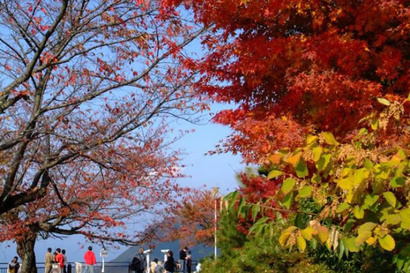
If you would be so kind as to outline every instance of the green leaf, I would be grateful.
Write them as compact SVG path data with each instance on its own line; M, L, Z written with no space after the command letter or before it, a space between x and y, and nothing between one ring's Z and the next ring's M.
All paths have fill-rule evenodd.
M316 168L319 170L317 171L321 171L325 170L328 165L329 165L332 155L328 154L322 154L322 155L318 161L316 163Z
M267 177L267 179L272 179L277 177L283 174L283 172L278 170L273 170L271 171L270 171Z
M261 232L262 232L262 230L266 224L266 222L271 218L267 217L262 217L249 229L249 233L253 233L257 234Z
M338 260L340 261L343 257L343 256L345 249L344 242L343 240L339 240L338 251Z
M321 176L317 174L314 174L311 179L311 183L316 184L320 182L321 180Z
M377 98L377 101L381 104L386 105L384 106L389 106L391 104L387 99L381 98Z
M312 193L312 188L311 186L307 186L307 185L303 187L299 192L299 197L305 198L306 197L310 197Z
M380 236L378 239L379 243L382 248L386 250L391 251L395 248L395 241L392 236L388 235L385 236L381 238Z
M345 202L341 204L340 203L336 210L337 213L340 213L350 208L350 205L347 203Z
M296 181L292 178L287 178L283 183L281 189L281 191L285 194L286 194L292 191L295 185L296 185Z
M296 165L295 169L296 175L300 178L302 178L308 175L308 171L307 167L305 163L301 158Z
M252 214L252 220L255 221L257 216L258 215L260 211L260 206L258 202L257 204L253 205L251 210Z
M405 183L405 178L403 177L393 177L390 182L390 186L394 188L403 187Z
M384 192L383 195L387 202L394 208L396 206L397 200L395 196L392 192L388 191L389 192Z
M364 215L364 209L360 206L355 206L353 210L354 216L358 219L363 219Z
M245 214L243 210L244 204L245 206L245 202L244 198L241 198L239 202L238 209L237 208L238 216L244 217L242 218L245 218Z
M291 206L293 202L293 192L291 192L284 196L284 197L282 201L282 204L286 207L284 208L290 209Z
M297 228L302 228L306 226L306 215L301 213L297 213L297 214L294 221L295 226L299 227Z
M365 198L363 208L367 209L374 205L377 201L379 198L379 196L377 195L366 195Z
M233 191L235 192L230 193L226 196L225 197L224 199L229 201L228 210L230 210L231 211L237 200L237 198L239 194L239 192L237 191Z

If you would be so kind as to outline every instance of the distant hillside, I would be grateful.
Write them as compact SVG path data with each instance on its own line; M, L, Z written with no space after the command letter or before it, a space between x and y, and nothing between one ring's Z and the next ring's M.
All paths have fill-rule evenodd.
M164 260L164 253L161 252L162 249L168 249L172 250L174 254L174 257L177 261L179 258L179 253L180 249L185 246L180 246L179 241L172 242L157 243L156 248L152 250L151 255L151 260L157 258L162 261ZM207 256L211 256L214 252L214 248L212 247L200 245L190 248L192 259L196 261ZM121 254L116 258L109 262L114 262L118 263L125 262L131 262L133 256L138 253L140 246L136 246L128 249ZM141 245L145 249L149 246L145 245Z

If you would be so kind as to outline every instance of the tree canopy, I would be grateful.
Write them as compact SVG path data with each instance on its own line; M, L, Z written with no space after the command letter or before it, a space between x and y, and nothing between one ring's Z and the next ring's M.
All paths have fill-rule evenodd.
M137 218L146 213L159 213L187 190L179 187L173 179L179 176L179 153L170 149L168 145L177 139L179 135L170 135L166 124L173 118L192 119L194 114L207 108L206 104L194 98L198 97L191 87L194 72L188 70L181 65L184 60L184 48L201 34L203 29L188 21L175 10L164 10L165 4L160 1L105 0L99 1L80 0L38 1L0 1L0 208L1 240L13 239L26 248L38 236L82 234L92 240L106 240L124 243L135 243L142 239L139 232L126 233L127 224L133 223L141 227L149 223ZM22 271L29 272L31 263L36 261L26 250Z
M220 147L220 152L229 151L242 154L247 162L261 162L266 155L280 147L295 147L302 144L306 134L326 130L345 140L352 136L359 120L374 110L382 110L375 98L384 97L391 101L404 101L408 94L409 78L408 4L403 0L380 1L357 1L335 0L317 1L285 0L254 1L250 0L197 1L168 0L174 4L184 4L193 10L197 21L212 28L212 32L203 36L202 43L208 53L199 61L192 60L189 65L202 73L197 89L212 96L216 101L233 102L238 105L238 109L222 111L215 118L216 122L229 126L235 131Z

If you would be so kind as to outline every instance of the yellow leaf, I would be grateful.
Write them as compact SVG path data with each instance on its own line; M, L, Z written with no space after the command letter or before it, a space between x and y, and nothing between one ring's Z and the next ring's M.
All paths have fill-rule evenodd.
M278 170L273 170L271 171L270 171L267 177L267 179L272 179L277 177L283 174L283 172Z
M391 251L395 248L395 241L392 236L388 235L387 235L383 237L379 237L378 240L381 247L386 250Z
M309 135L306 137L306 143L307 145L310 144L318 139L318 138L317 136Z
M368 245L374 245L377 240L377 237L371 237L367 239L366 242Z
M322 132L323 138L324 136L325 141L328 145L332 145L335 146L339 144L334 137L332 133L328 132L324 132L323 134Z
M301 234L303 237L305 239L309 241L312 239L312 235L314 230L313 229L312 227L308 227L306 228L302 230L301 229Z
M291 226L289 227L283 231L279 238L279 242L281 246L283 246L287 243L286 242L292 233L294 231L298 228L294 226Z
M298 236L297 239L298 247L301 252L305 252L304 251L306 248L306 243L305 239L301 236Z

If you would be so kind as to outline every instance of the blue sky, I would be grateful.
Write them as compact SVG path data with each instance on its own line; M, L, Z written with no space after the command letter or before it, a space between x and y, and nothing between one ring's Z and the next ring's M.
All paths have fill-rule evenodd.
M245 166L241 163L240 157L229 154L206 156L204 154L213 149L218 141L226 137L230 132L229 128L216 124L207 121L210 117L203 120L204 125L195 125L180 121L176 123L176 130L180 129L184 130L191 129L195 129L195 132L187 134L175 144L175 148L184 150L186 154L182 162L187 166L182 171L190 177L181 179L179 183L184 186L199 187L203 185L210 189L213 187L219 187L222 194L226 193L233 190L238 186L235 177L236 173L244 169ZM43 262L47 247L54 249L58 247L66 249L69 262L81 261L86 248L89 244L80 236L71 236L63 239L50 239L46 241L39 240L36 244L36 258L38 262ZM15 245L8 242L0 243L0 262L8 262L16 253ZM109 249L109 256L105 259L108 261L116 257L124 251L127 247L122 247L118 249ZM98 255L101 249L101 245L93 245L99 263L101 259ZM223 107L219 105L212 107L212 111L220 111Z

